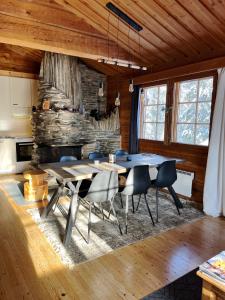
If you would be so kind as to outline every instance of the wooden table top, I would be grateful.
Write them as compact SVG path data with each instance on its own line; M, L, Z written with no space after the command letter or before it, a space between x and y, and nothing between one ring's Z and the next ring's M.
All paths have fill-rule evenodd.
M104 158L98 159L99 164L94 164L94 160L80 160L68 162L61 162L44 164L40 164L39 167L43 170L54 176L60 180L62 180L65 182L81 180L91 178L95 174L100 172L104 170L115 171L119 174L124 173L135 166L140 165L148 165L151 167L156 167L165 161L172 160L176 160L177 163L181 163L185 160L175 158L167 157L159 155L147 153L140 154L129 155L118 157L116 163L108 163L108 158Z

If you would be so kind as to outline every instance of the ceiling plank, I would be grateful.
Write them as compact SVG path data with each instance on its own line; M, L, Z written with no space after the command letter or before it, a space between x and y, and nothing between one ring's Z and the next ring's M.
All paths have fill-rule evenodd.
M162 27L160 28L164 28L170 32L172 36L179 40L183 48L187 47L187 49L193 49L190 51L192 54L193 50L195 56L200 54L199 51L199 47L200 49L205 45L202 45L201 41L193 36L189 30L188 30L180 24L174 16L170 14L164 9L159 5L153 1L148 1L136 0L135 2L137 6L139 6L142 11L146 13L149 17L146 17L146 19L151 18L155 20ZM133 10L137 10L135 6ZM205 50L207 50L206 46L205 48L204 46ZM161 30L158 31L161 32Z
M108 49L110 46L110 54L112 58L118 57L118 46L113 42L103 38L97 38L87 34L83 34L49 25L5 15L0 13L0 43L4 43L21 46L47 51L93 59L97 59L100 57L108 58ZM129 61L130 57L128 53L123 49L119 49L119 59L125 61Z
M213 15L200 1L193 0L185 1L180 0L176 0L179 4L180 5L190 13L213 37L220 41L223 41L223 46L225 41L225 37L224 32L225 28L224 24L220 22L218 18Z
M218 1L206 0L200 0L200 4L201 2L210 12L212 14L224 25L225 25L225 17L224 13L225 1L223 0Z
M225 56L215 58L191 64L186 65L179 67L166 70L153 73L149 73L144 75L136 76L134 79L134 83L137 84L144 84L161 80L164 80L178 77L188 75L199 73L203 72L217 69L223 67L225 67Z
M225 45L223 40L218 39L215 34L214 34L202 25L189 11L189 10L175 0L153 0L162 7L169 13L173 15L179 23L186 28L198 39L199 39L208 47L213 51L214 47L220 47ZM207 35L207 39L205 38Z

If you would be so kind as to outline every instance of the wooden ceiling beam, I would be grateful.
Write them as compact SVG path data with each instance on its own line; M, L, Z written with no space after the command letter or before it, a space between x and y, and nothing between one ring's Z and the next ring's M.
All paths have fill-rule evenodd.
M9 16L22 18L23 19L32 21L37 22L48 25L52 25L61 28L82 33L87 33L90 35L102 38L103 36L101 33L87 23L81 18L78 17L64 9L63 7L52 1L48 0L34 0L36 1L28 0L5 0L0 2L0 12Z
M6 70L1 70L0 68L0 76L18 77L21 78L37 79L40 77L36 74L29 73L23 72L12 71Z
M9 44L41 50L59 53L98 60L99 57L108 58L108 47L110 47L110 58L118 58L118 46L113 42L106 39L92 36L87 33L83 34L54 26L10 16L0 13L0 43L4 43ZM119 59L125 61L129 61L129 53L119 47Z
M217 69L223 67L225 67L225 56L221 56L223 57L215 58L196 63L190 64L175 68L153 73L149 73L144 75L137 76L134 78L134 82L136 85L145 84L161 80L165 80L178 77L183 76L200 73L203 72Z

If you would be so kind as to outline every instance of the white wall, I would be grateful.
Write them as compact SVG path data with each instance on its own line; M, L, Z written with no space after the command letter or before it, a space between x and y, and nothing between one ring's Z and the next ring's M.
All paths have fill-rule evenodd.
M31 120L31 113L30 115L32 105L36 105L37 101L37 91L38 81L33 79L21 78L4 76L0 76L0 137L7 136L13 136L11 137L20 136L26 137L32 135Z

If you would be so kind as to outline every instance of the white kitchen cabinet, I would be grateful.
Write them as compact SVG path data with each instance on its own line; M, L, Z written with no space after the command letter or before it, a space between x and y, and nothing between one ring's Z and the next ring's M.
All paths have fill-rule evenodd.
M38 95L37 94L37 88L38 84L37 80L23 78L19 78L11 77L10 79L11 99L12 113L14 117L20 117L27 116L31 115L31 110L32 104L36 106L37 102Z
M16 145L15 140L10 138L4 139L5 138L0 138L0 158L1 156L0 165L0 174L7 174L16 173Z
M33 79L11 77L5 76L0 76L0 137L7 136L31 136L31 122L30 118L31 114L31 109L32 105L37 105L37 89L38 81Z
M0 108L1 106L0 113L0 130L4 125L3 120L5 120L9 118L11 114L11 102L10 83L10 78L5 76L0 76L0 92L1 90L0 97Z
M23 108L31 107L32 105L32 95L30 79L22 78L11 77L10 79L11 95L12 95L11 100L12 102L10 103L14 106L25 107Z

